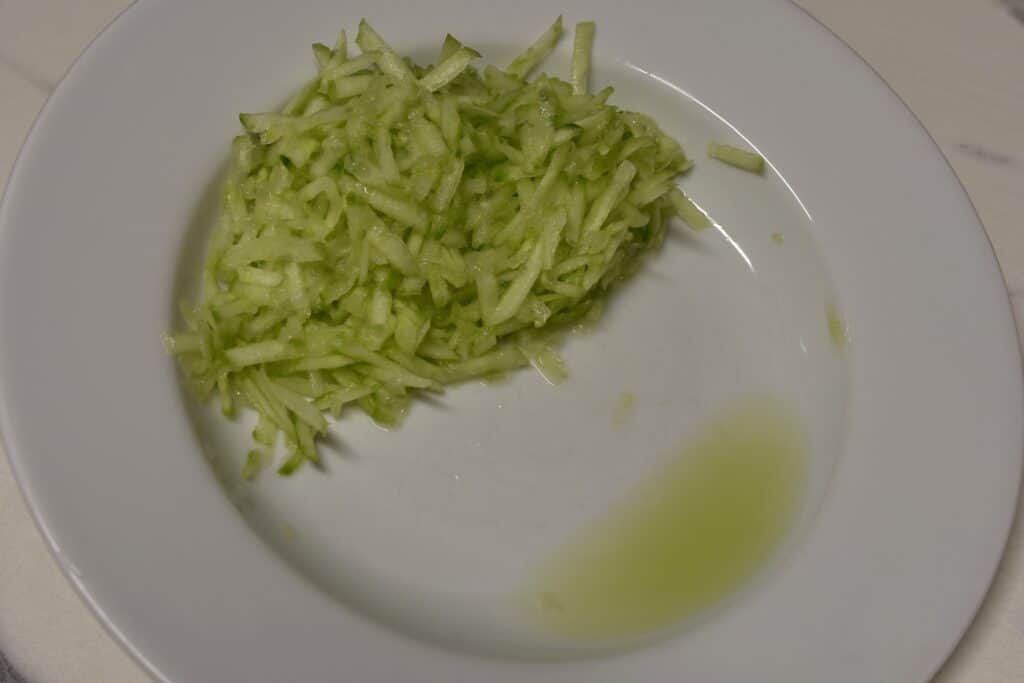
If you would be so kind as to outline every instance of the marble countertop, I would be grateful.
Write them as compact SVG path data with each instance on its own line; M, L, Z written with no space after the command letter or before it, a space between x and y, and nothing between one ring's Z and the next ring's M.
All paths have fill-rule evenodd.
M1024 315L1024 82L1024 0L797 0L802 5L860 53L909 105L940 145L973 200L1002 265L1020 328ZM0 683L18 683L14 668L30 683L140 683L149 679L88 611L58 569L30 517L4 457L0 456L0 652ZM4 185L20 145L39 109L72 61L104 26L129 4L131 0L0 0L0 188ZM1024 679L1024 524L1020 511L996 580L970 630L935 680L941 683L1015 683Z

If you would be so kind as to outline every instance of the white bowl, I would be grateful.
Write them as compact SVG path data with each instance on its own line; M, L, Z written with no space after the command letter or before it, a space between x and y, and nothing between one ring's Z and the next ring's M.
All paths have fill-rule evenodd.
M451 0L422 4L316 1L294 5L226 2L143 2L124 14L80 59L46 107L23 150L0 211L0 420L16 475L59 561L91 606L155 677L169 681L347 680L368 681L924 681L953 646L984 594L1005 540L1020 480L1022 388L1015 330L1000 272L969 201L931 139L887 87L850 51L795 6L784 2L584 3L483 6ZM555 11L598 22L595 79L616 86L615 104L652 113L700 163L684 184L716 220L718 230L694 236L682 229L616 299L598 330L567 345L571 381L556 389L526 372L499 386L459 386L434 405L417 404L402 429L384 433L357 415L332 428L343 448L324 474L307 469L288 481L265 475L252 485L237 480L247 424L225 424L183 394L158 334L174 324L175 299L189 292L218 203L218 180L240 111L272 109L313 69L307 46L366 16L400 50L427 62L449 30L500 64L542 29ZM551 639L519 619L507 600L560 544L645 478L717 413L748 395L773 396L791 411L807 436L808 484L792 534L756 580L721 605L627 651L601 652ZM711 138L756 147L772 166L764 180L703 159ZM827 310L842 315L851 343L838 349L828 331ZM634 417L620 427L613 418L622 391L637 395ZM565 72L565 42L547 70Z

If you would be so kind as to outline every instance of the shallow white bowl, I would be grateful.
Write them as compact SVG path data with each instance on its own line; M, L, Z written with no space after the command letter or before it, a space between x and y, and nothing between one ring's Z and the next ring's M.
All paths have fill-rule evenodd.
M1016 335L1002 278L973 209L933 142L895 96L856 56L800 10L786 2L589 3L480 5L476 3L257 3L143 2L124 14L80 59L45 108L21 155L0 213L0 423L19 482L63 568L92 607L156 678L180 682L317 680L392 681L923 681L939 666L980 602L1005 540L1020 478L1022 391ZM559 13L599 22L595 79L616 86L615 103L650 112L702 163L684 185L715 217L719 229L694 237L682 230L614 302L603 325L565 350L574 379L558 389L525 372L503 385L457 387L437 405L416 405L403 429L385 434L357 416L334 426L343 450L328 471L243 485L235 477L246 425L223 425L183 395L158 335L174 323L175 298L188 293L217 205L217 182L239 111L274 108L312 69L307 45L367 16L398 49L429 62L439 38L450 31L501 63ZM748 394L772 394L788 404L806 431L811 453L809 494L786 548L755 582L712 613L629 652L555 659L521 657L565 652L515 627L497 605L539 558L643 478L723 406ZM755 146L768 158L772 172L763 180L702 159L710 138ZM843 352L833 347L825 320L828 307L841 311L852 342ZM621 391L638 395L634 418L617 429L612 416ZM567 44L547 68L564 69Z

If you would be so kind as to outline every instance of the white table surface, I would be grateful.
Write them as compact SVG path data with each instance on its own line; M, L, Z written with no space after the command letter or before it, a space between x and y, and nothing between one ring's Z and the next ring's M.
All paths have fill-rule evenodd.
M802 5L851 45L899 92L939 143L976 205L1002 266L1020 324L1024 319L1024 0L798 0ZM124 653L82 603L58 569L28 513L5 458L0 455L0 650L29 683L141 683L150 679ZM87 43L127 5L131 0L0 0L0 188L4 185L24 135L51 90ZM1021 511L994 585L969 632L935 681L942 683L1018 683L1024 679L1024 523Z

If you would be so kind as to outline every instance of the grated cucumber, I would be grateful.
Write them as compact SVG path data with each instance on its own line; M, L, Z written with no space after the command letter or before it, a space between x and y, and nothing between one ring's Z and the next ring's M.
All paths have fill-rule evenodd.
M209 245L200 301L183 309L184 329L164 336L190 385L203 400L215 392L227 417L241 404L259 413L244 476L254 478L279 442L288 452L277 472L289 475L306 462L319 464L315 441L344 409L357 405L379 424L397 425L417 392L441 392L446 385L475 378L489 378L531 364L555 383L565 378L565 367L557 353L555 329L594 319L608 290L638 268L641 257L661 244L671 217L680 216L696 230L711 222L675 185L674 178L692 167L680 146L647 117L607 104L610 88L591 95L588 86L594 26L590 21L576 25L570 82L544 75L528 79L555 47L562 33L561 17L505 69L473 67L480 54L448 35L434 67L421 67L404 58L363 20L354 41L363 53L351 56L345 31L332 48L315 43L316 77L297 91L282 111L240 115L244 133L234 139L221 219Z

